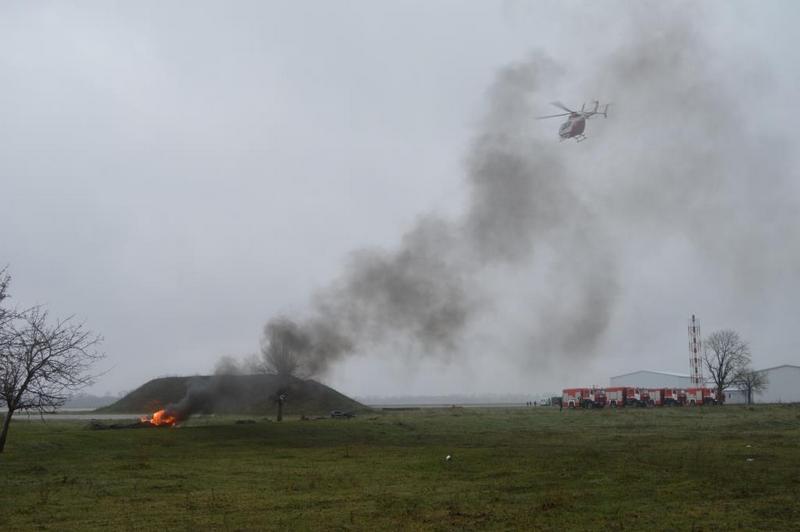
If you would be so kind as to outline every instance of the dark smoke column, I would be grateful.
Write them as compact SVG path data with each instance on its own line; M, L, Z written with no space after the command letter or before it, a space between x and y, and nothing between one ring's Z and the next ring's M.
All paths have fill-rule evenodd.
M548 275L553 292L547 315L538 313L545 305L532 305L530 320L548 333L533 341L554 352L576 349L589 350L605 331L617 290L613 251L603 244L597 225L572 189L573 184L551 140L547 144L529 133L531 120L535 113L531 103L543 81L556 70L548 60L537 57L501 70L489 93L489 108L468 158L466 181L469 191L468 207L462 219L447 220L435 215L422 216L403 238L396 250L364 249L353 252L339 280L316 295L308 320L273 319L265 326L266 336L277 345L290 345L304 374L323 374L330 364L368 346L399 340L413 345L419 356L442 356L454 361L465 351L464 336L482 310L498 304L493 293L483 290L483 278L503 268L516 267L533 262L540 246L555 254L557 268ZM569 287L573 297L560 304L559 292ZM594 232L593 238L586 239L585 232Z

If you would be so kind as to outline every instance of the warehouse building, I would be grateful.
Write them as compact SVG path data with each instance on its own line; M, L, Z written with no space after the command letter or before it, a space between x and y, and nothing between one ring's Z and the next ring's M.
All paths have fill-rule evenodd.
M757 403L796 403L800 402L800 366L794 365L782 365L761 370L759 371L767 377L768 382L766 388L762 393L756 394L754 401Z

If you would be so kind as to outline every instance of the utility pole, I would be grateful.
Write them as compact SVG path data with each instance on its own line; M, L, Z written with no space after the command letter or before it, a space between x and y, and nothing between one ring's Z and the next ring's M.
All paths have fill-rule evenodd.
M277 420L278 422L282 421L283 415L283 405L285 401L286 397L286 394L282 393L277 397L278 412L277 415Z

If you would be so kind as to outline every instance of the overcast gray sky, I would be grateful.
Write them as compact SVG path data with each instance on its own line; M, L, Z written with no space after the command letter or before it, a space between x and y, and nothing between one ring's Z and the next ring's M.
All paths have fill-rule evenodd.
M687 318L696 312L705 331L733 327L751 342L755 367L799 362L800 198L796 131L800 61L794 39L800 13L797 2L143 2L19 2L0 4L0 264L10 265L13 298L18 305L46 304L56 316L75 314L104 337L105 371L93 392L128 390L159 375L209 373L220 356L256 352L263 324L276 315L307 316L317 296L348 276L353 251L368 249L400 254L425 218L444 221L455 244L442 252L475 309L456 331L456 343L443 352L402 338L359 343L355 351L335 362L321 380L351 395L377 395L552 391L568 385L605 384L610 375L643 368L688 372ZM608 119L589 122L586 143L557 142L558 120L536 121L533 116L553 113L552 99L576 106L594 99L612 102ZM502 166L481 166L502 152L520 163L521 189L494 187L511 179ZM519 235L518 254L498 247Z

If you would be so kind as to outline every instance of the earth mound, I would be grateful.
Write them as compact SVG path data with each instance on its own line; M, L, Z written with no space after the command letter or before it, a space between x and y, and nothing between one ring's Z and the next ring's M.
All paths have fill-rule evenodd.
M275 414L277 397L285 395L283 410L285 415L326 415L335 410L345 411L366 410L365 406L331 388L311 379L305 380L299 378L265 374L252 375L233 375L178 377L163 377L149 381L112 404L96 410L97 413L150 413L180 403L192 402L192 413L245 414Z

